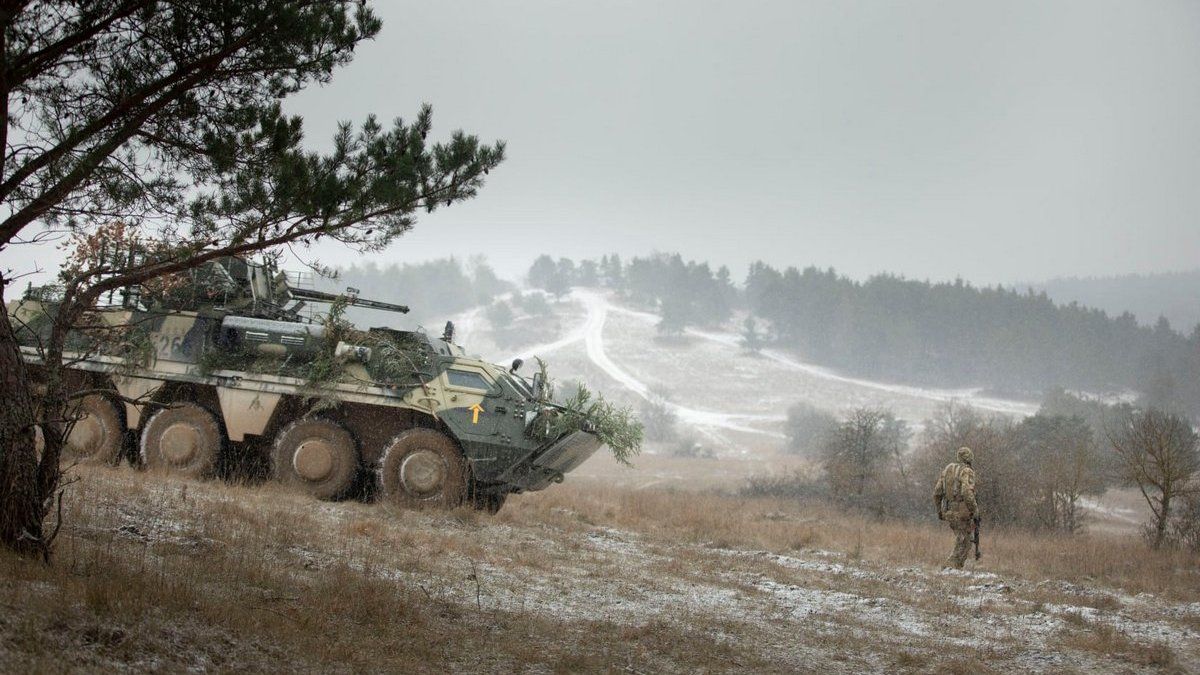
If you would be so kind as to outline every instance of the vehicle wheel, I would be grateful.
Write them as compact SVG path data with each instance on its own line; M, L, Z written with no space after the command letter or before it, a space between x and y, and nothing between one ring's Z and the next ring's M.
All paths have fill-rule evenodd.
M209 477L215 472L223 443L224 437L216 418L205 408L197 404L184 402L160 410L151 417L143 428L140 446L141 456L147 468L156 469L196 478Z
M120 411L111 400L99 394L91 394L81 399L76 407L68 406L68 416L76 418L64 442L64 457L84 462L117 465L120 461L122 452L124 425Z
M379 469L380 483L384 496L405 507L431 507L453 508L461 505L466 495L466 465L458 445L446 435L430 429L411 429L400 434L390 442L384 452Z
M284 428L277 434L272 450L272 471L275 478L287 484L300 487L315 497L326 501L344 496L353 485L359 465L359 455L353 437L346 429L334 421L320 418L308 418L295 421Z

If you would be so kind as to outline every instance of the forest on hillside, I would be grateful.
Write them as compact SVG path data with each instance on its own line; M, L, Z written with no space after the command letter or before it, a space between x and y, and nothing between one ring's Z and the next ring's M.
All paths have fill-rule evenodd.
M761 262L752 265L743 284L736 284L727 268L682 259L678 254L656 254L623 261L617 254L579 262L540 256L528 270L529 284L563 296L572 285L611 287L630 303L661 314L660 331L676 335L689 326L718 327L741 311L752 317L744 322L747 338L793 352L806 360L865 377L934 386L980 386L1016 394L1035 395L1055 387L1100 392L1138 391L1146 404L1200 416L1200 324L1180 333L1164 317L1151 326L1141 325L1129 311L1116 316L1075 303L1058 305L1044 292L975 286L962 280L933 283L883 273L860 282L828 269L789 267L781 270Z

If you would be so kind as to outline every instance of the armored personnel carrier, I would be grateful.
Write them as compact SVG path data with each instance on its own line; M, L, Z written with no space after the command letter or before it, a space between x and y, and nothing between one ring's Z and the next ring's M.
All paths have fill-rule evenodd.
M273 478L296 486L321 499L339 499L374 484L384 497L403 505L452 507L465 502L495 512L509 494L544 489L586 460L601 444L586 420L570 425L554 424L561 411L549 401L541 373L527 379L517 374L520 360L505 368L467 355L455 342L452 323L440 337L385 328L356 329L340 317L346 306L407 313L408 307L359 298L353 288L341 296L299 287L271 263L227 257L154 287L129 288L90 315L90 326L69 340L70 386L83 395L66 444L75 458L117 464L125 457L148 468L195 477L211 476L232 456L266 459ZM40 362L37 345L55 309L54 294L32 289L7 308L20 335L24 357L36 379ZM304 308L312 304L328 307L316 320L305 315Z

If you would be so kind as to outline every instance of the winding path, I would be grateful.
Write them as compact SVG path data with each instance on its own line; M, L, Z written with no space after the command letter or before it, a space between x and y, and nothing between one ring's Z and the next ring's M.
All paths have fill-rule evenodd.
M719 429L784 439L783 433L759 428L753 424L777 424L787 419L782 415L763 415L730 413L697 409L659 399L646 384L614 361L605 350L603 331L610 311L635 317L646 322L657 323L658 315L615 306L601 292L577 287L570 295L571 299L583 305L587 312L584 322L560 339L528 348L509 357L526 359L551 352L583 341L588 359L622 386L643 399L663 403L684 423L702 429ZM940 402L963 402L984 410L1020 416L1036 413L1037 404L981 396L978 389L929 389L896 384L884 383L841 375L826 368L802 362L777 350L762 350L763 357L791 369L815 377L893 394ZM687 329L689 335L737 349L741 348L739 336L735 334Z
M894 394L941 402L962 402L983 410L1021 416L1035 415L1039 407L1037 403L983 396L980 388L947 389L919 387L881 382L842 375L830 369L799 361L778 350L764 349L759 353L768 359L794 370L823 379ZM686 334L741 350L741 336L733 333L710 332L688 327ZM610 305L612 310L650 322L658 323L659 317L653 314Z
M710 429L714 428L779 438L786 438L782 433L748 426L750 422L779 423L787 418L778 414L774 416L726 413L692 408L661 399L653 393L647 385L614 362L605 351L603 333L609 310L614 308L601 293L577 288L571 294L572 299L583 304L587 312L586 320L566 336L556 341L528 348L510 357L526 359L543 354L583 341L589 360L624 387L645 400L659 402L674 412L679 420L691 426Z

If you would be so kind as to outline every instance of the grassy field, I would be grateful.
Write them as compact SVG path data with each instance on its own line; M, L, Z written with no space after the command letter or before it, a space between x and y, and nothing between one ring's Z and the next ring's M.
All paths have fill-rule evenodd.
M271 485L254 487L180 481L125 469L79 468L65 505L64 524L53 566L0 555L0 662L6 671L133 670L529 671L534 672L854 671L985 672L989 669L1063 671L1193 670L1200 659L1200 559L1179 553L1151 553L1132 537L1099 534L1068 539L1015 532L988 533L983 562L971 573L939 572L950 535L936 524L875 523L828 507L783 500L741 498L705 488L685 493L584 476L540 494L515 496L500 514L405 512L380 504L320 503Z

